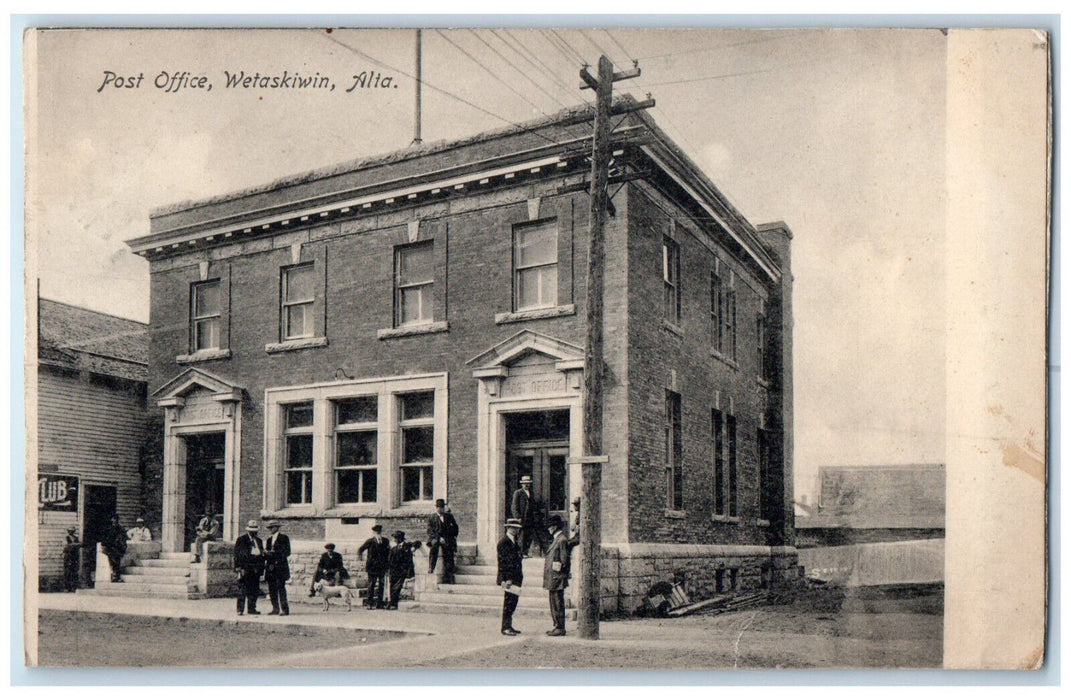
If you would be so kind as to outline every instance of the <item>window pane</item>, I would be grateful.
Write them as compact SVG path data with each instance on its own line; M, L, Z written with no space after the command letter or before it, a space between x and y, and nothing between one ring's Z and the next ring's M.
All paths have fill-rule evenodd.
M341 470L336 472L336 500L340 503L357 503L360 499L360 476L361 472L358 470Z
M336 437L337 449L337 466L345 466L373 465L378 462L377 453L377 433L373 431L362 431L358 432L339 432Z
M398 259L398 283L401 285L416 284L433 281L433 248L431 242L409 246L397 249Z
M305 265L300 267L290 268L285 271L286 279L285 289L286 293L285 298L286 302L309 301L314 298L314 268L310 265Z
M430 284L418 287L412 287L400 290L399 325L430 321L432 320L429 300L424 297L431 289Z
M287 428L306 427L311 427L313 424L313 411L312 402L306 403L292 404L285 406L286 417L285 424Z
M378 418L378 401L377 396L371 395L344 399L336 402L337 424L342 425L346 424L376 422Z
M195 322L195 350L211 349L215 349L219 348L219 318L213 318Z
M305 471L292 471L287 473L287 504L294 504L311 503L311 494L312 476L311 472Z
M557 266L547 266L517 271L517 301L516 306L518 310L529 308L553 306L557 304Z
M550 225L533 228L523 228L515 230L515 263L517 267L523 267L553 263L557 262L557 225Z
M423 392L419 393L405 394L401 396L401 420L408 420L422 418L432 418L434 415L434 392Z
M298 468L311 468L312 464L312 453L313 439L312 435L301 435L299 436L288 436L286 439L286 466L291 469Z
M547 506L549 510L555 510L562 511L566 510L566 459L564 455L549 455L549 490Z
M421 500L420 468L402 468L402 501L412 501Z
M432 467L424 467L420 469L421 474L422 496L422 500L431 500L433 495L433 486Z
M407 464L425 462L431 462L433 458L434 428L430 427L403 428L403 450L402 461Z
M311 335L311 328L308 322L311 310L311 305L304 305L291 306L286 309L286 337L291 338Z
M194 304L194 316L198 318L202 318L206 316L218 315L220 312L220 285L218 282L195 285L194 290L195 295Z
M361 470L357 473L361 474L362 486L362 491L361 498L362 502L377 502L377 479L378 475L376 470Z

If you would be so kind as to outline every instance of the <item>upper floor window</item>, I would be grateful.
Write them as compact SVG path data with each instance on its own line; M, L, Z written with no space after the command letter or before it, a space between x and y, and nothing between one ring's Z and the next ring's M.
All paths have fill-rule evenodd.
M662 246L662 263L664 295L664 319L677 325L681 322L680 256L679 244L670 238L664 236Z
M220 349L221 304L220 293L220 279L193 284L191 288L191 348L193 352L204 350Z
M681 397L678 393L667 390L665 396L665 455L667 494L667 508L674 510L683 510L683 471L681 405Z
M518 226L513 230L514 300L514 311L557 306L558 300L558 234L556 221L533 225Z
M735 360L736 356L737 339L735 273L722 264L721 259L715 258L714 268L711 274L711 344L715 351L730 359Z
M738 515L738 477L737 454L737 434L736 417L732 414L727 415L715 408L712 412L712 433L714 468L714 511L715 515L734 517Z
M415 244L397 247L395 251L395 327L428 323L433 320L433 300L434 272L433 243L429 241Z
M758 375L760 379L768 381L770 377L770 367L771 359L768 346L768 324L766 312L766 305L764 301L760 301L760 309L756 319L756 334L758 370Z
M286 503L290 505L308 504L312 503L313 467L313 402L304 402L284 406L284 470L286 478Z
M283 268L281 275L281 312L282 340L304 338L314 337L314 323L313 308L315 300L315 269L312 263Z

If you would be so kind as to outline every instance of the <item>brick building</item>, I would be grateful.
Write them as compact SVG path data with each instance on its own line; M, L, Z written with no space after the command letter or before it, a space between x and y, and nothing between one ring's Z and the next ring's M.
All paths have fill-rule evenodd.
M132 526L141 512L141 453L145 437L148 328L145 324L46 299L38 300L38 361L36 419L38 447L38 511L37 520L39 587L43 590L57 589L62 584L64 539L69 526L74 526L88 546L83 549L82 583L93 581L95 546L112 515L118 514L125 525Z
M164 548L188 548L191 513L211 503L223 513L225 538L234 538L247 518L277 517L298 544L363 540L372 522L421 534L435 498L447 498L460 524L463 554L476 562L490 559L519 476L529 474L547 512L564 512L579 492L579 472L567 458L582 451L582 387L591 110L587 107L459 141L420 146L283 179L270 185L153 212L149 233L128 243L151 264L150 392L164 412L160 488ZM755 227L742 216L649 117L635 112L616 127L605 262L605 442L609 460L603 475L604 607L631 610L651 583L685 567L698 593L720 585L758 586L794 565L792 509L792 408L790 231L781 223Z

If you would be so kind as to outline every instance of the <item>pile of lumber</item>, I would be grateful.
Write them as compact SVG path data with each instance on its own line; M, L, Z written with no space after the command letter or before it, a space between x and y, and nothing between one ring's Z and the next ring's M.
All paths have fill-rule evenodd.
M668 617L681 617L704 609L710 614L719 614L757 606L767 602L767 591L758 591L741 595L723 594L713 598L671 609L668 613Z

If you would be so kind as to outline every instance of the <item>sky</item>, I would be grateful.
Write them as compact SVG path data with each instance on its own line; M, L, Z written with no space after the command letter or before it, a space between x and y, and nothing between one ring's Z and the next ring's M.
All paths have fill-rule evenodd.
M638 61L642 76L615 84L615 91L655 97L652 118L689 154L752 224L783 220L793 230L796 491L813 497L815 476L820 465L944 462L945 456L945 212L946 36L938 30L427 30L423 31L423 141L457 138L531 119L592 98L579 88L579 66L607 53L619 71ZM291 174L405 147L413 140L414 30L302 30L138 30L54 31L38 36L26 98L38 108L28 115L28 252L35 253L42 296L140 320L148 321L149 264L130 252L124 241L147 234L152 209L257 185ZM334 91L226 89L226 73L328 75ZM156 88L155 80L183 72L206 77L213 90ZM392 87L346 90L360 72L392 77ZM118 87L108 74L134 80L136 87Z

